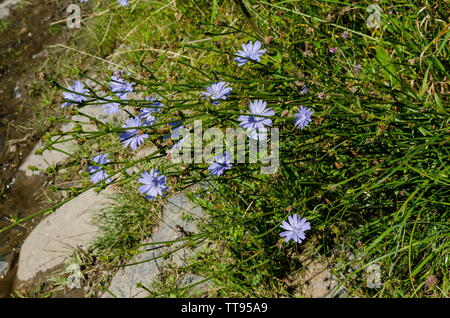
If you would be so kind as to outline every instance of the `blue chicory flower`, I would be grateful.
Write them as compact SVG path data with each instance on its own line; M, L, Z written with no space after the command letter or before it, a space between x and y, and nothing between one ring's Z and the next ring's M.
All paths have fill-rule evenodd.
M302 95L306 95L308 93L309 89L307 86L308 85L303 85L300 91L301 96Z
M116 93L115 96L121 100L127 100L128 98L128 94L123 92L124 93Z
M131 128L125 132L120 135L120 141L123 142L125 147L129 146L133 150L137 149L144 141L150 135L144 133L136 127L141 127L144 125L139 117L135 117L127 120L125 124L121 128Z
M84 84L80 81L75 81L73 85L74 86L68 86L67 89L74 92L64 92L62 93L64 97L65 103L61 105L61 109L69 106L74 103L80 103L87 100L87 96L78 95L81 94L88 95L88 90L86 89Z
M259 62L261 58L261 56L265 53L266 49L261 49L261 42L256 40L254 44L252 43L254 42L250 41L246 44L242 44L242 50L238 50L238 52L234 54L238 56L233 60L238 63L238 66L241 66L245 64L250 60L256 61Z
M156 117L153 117L154 113L159 112L161 111L161 107L165 105L164 104L160 102L158 97L154 97L150 96L151 97L145 97L144 99L149 101L153 101L154 102L148 105L151 106L156 106L155 108L151 107L146 107L141 110L139 115L137 116L140 118L144 120L146 124L151 125L153 125L156 121Z
M292 240L300 244L305 238L305 231L310 230L311 228L310 223L304 218L301 219L299 215L295 214L288 217L289 223L283 220L281 227L287 231L280 232L280 236L284 238L286 242Z
M184 147L184 143L188 140L189 140L190 136L189 134L185 134L181 139L182 140L180 140L174 144L170 150L172 151L175 150L182 149L180 148Z
M117 73L111 77L110 88L113 93L120 99L127 99L127 93L133 91L133 83L128 83L124 78L120 77L120 73Z
M94 183L107 179L108 177L109 176L101 166L93 165L89 165L87 170L91 175L91 181ZM104 165L110 162L107 158L109 154L101 154L93 157L92 160L93 161L98 164L103 165ZM107 182L110 182L110 179L108 179Z
M301 128L299 129L303 129L312 121L311 116L313 113L313 111L311 109L301 106L298 113L295 114L296 119L295 126Z
M120 103L114 102L110 102L112 103L105 104L103 105L104 111L104 113L108 115L116 113L120 111L120 107L119 109Z
M271 126L273 121L269 118L259 116L274 116L275 112L270 108L266 108L267 104L265 101L260 100L256 100L249 103L250 109L250 113L256 116L248 115L242 115L238 117L238 121L242 122L239 125L248 131L250 139L260 139L264 140L266 135L266 126Z
M128 6L128 0L119 0L119 4L122 6Z
M162 175L159 175L159 170L151 169L152 170L142 173L139 182L143 184L138 190L142 193L145 194L147 199L152 200L159 196L164 196L162 193L168 189L166 185L166 176Z
M180 124L181 125L175 125L175 126L172 130L170 137L175 140L180 138L181 136L182 138L182 132L183 132L185 128L184 125ZM179 124L179 121L178 122Z
M171 138L175 140L179 139L183 134L185 132L185 128L181 121L182 120L176 120L178 121L171 122L168 124L171 128L172 130L171 134L167 135L163 137L163 140L168 140L166 139Z
M109 183L111 179L107 177L109 176L104 170L97 166L91 166L91 169L87 171L91 174L91 180L94 184L102 180L104 180L108 178L109 179L105 181Z
M222 81L221 81L217 83L212 83L210 86L206 87L206 92L203 92L202 94L211 98L213 104L218 105L219 103L218 99L220 99L225 100L230 93L231 93L232 89L231 87L228 87L229 83Z
M224 170L228 170L232 168L232 159L226 150L223 154L219 154L214 157L214 161L212 162L208 168L209 171L211 175L220 176L226 171Z

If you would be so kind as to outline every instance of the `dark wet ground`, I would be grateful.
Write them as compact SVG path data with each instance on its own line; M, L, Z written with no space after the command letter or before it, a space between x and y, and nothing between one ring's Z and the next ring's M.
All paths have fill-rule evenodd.
M19 12L13 12L8 19L7 29L0 31L0 150L2 154L0 167L2 172L0 179L0 184L2 188L10 177L7 172L13 166L17 165L17 161L33 142L33 132L23 124L32 118L31 101L27 100L30 83L37 78L37 66L42 63L45 56L45 46L53 37L49 31L48 24L55 18L55 14L59 13L54 4L48 4L43 0L39 0Z
M8 19L7 30L0 28L0 175L0 229L10 224L9 220L14 217L22 218L45 207L45 198L43 190L44 177L25 177L23 173L17 173L17 168L30 151L39 138L27 122L33 119L32 105L36 100L29 97L30 83L39 80L39 67L46 59L46 46L61 41L61 34L51 34L48 25L53 21L60 20L64 14L57 6L56 1L33 0L30 5L12 12ZM11 291L11 287L14 280L20 247L30 230L38 220L36 219L0 234L0 269L7 267L6 274L0 271L0 297L7 297Z
M45 207L45 203L42 196L43 192L40 187L44 178L37 176L25 178L21 172L15 176L22 181L13 180L12 188L4 200L0 205L1 214L0 227L1 228L10 224L8 220L14 216L20 218L26 216L31 212ZM39 218L33 220L11 229L4 233L0 234L0 254L2 259L8 263L8 272L2 277L0 277L0 297L7 297L11 291L13 285L16 272L19 253L21 244L28 234L30 229L35 226Z

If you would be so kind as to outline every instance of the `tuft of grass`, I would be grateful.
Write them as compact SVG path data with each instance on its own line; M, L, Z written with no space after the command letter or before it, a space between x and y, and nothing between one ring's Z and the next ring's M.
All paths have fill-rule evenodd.
M130 255L151 232L151 228L156 222L159 216L159 204L148 205L148 201L144 198L132 187L128 187L119 193L112 196L116 203L112 206L102 211L95 217L94 222L99 228L102 234L92 245L100 251L99 257L102 262L118 265L123 261L117 256Z

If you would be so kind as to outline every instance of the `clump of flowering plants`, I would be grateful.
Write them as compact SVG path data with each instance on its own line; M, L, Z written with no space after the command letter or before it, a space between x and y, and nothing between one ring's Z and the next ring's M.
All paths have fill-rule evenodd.
M261 167L268 164L261 147L267 146L273 134L271 128L284 129L285 126L296 127L293 106L290 116L284 118L280 115L285 112L275 100L264 100L264 94L249 85L230 80L211 81L208 77L201 81L184 79L179 83L151 82L134 69L114 71L110 76L102 81L91 77L76 80L73 86L60 86L63 90L64 105L68 116L85 117L93 128L80 123L75 130L65 133L84 146L87 152L73 161L81 163L88 161L93 162L85 170L90 177L90 184L76 190L78 194L92 187L104 188L116 184L132 183L147 200L164 199L166 195L178 191L186 184L193 184L203 180L218 182L239 176L243 178L261 174ZM242 45L242 50L237 51L233 60L222 59L237 73L241 72L241 67L260 69L271 68L270 57L261 41L250 41ZM205 132L201 139L207 141L208 129L216 129L221 133L230 129L241 130L240 143L236 145L240 152L236 152L226 139L216 141L212 155L206 156L207 145L194 144L198 135L197 126L199 122ZM179 150L192 155L192 160L171 165L173 152ZM105 139L112 141L111 149L104 149L102 145ZM57 143L50 137L47 147L55 147ZM108 156L113 150L117 153L113 163ZM305 128L312 120L303 119L301 128ZM141 156L150 149L152 154ZM300 92L297 96L304 96L305 92ZM98 115L87 115L93 112ZM249 158L241 160L241 156Z
M66 190L69 199L91 188L102 190L106 188L132 189L147 206L153 206L175 193L199 184L198 194L192 197L209 215L208 237L224 247L215 255L207 254L209 268L200 266L206 275L214 269L219 281L230 281L242 287L245 296L254 296L247 292L261 285L270 289L275 282L283 281L287 272L301 270L299 254L320 252L325 255L334 255L339 245L362 255L360 272L376 259L409 282L411 277L428 277L430 255L425 246L438 255L447 248L445 224L448 177L445 144L446 121L442 114L443 97L438 93L433 99L437 105L430 105L426 92L409 88L414 79L409 74L421 74L421 67L398 58L385 44L390 41L389 35L381 42L364 30L353 31L349 26L338 26L341 21L307 20L314 15L306 3L297 2L281 4L264 3L253 34L223 23L206 24L208 35L181 43L151 60L130 57L132 63L124 62L122 71L100 76L72 78L60 84L66 120L75 121L74 129L63 133L50 133L45 139L47 148L58 149L60 140L75 140L81 146L59 170L80 165L84 174L78 185ZM270 175L261 170L273 162L277 152L279 163ZM264 17L271 25L258 33ZM397 264L409 264L410 271L404 272ZM93 116L91 110L98 107L103 116ZM170 67L170 71L160 74L161 64ZM227 140L227 129L238 131ZM404 56L415 56L416 47ZM405 259L402 253L410 250L411 254ZM233 259L232 265L223 262L228 258ZM299 28L299 12L304 19ZM401 73L400 66L411 71ZM433 77L443 73L433 70ZM343 29L350 35L341 36Z

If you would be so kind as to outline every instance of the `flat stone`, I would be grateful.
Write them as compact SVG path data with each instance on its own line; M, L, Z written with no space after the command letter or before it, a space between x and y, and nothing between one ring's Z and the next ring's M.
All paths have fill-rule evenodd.
M135 265L127 266L119 270L113 278L108 291L101 296L107 298L115 296L125 298L139 298L147 296L147 292L143 289L136 286L140 283L145 287L151 289L152 285L168 264L174 264L178 266L187 265L189 257L193 256L200 246L190 247L181 247L185 242L176 242L169 246L162 244L150 244L167 241L171 241L182 238L187 233L197 233L197 220L204 217L203 211L200 207L196 206L182 193L173 196L168 199L163 211L158 227L150 238L144 243L149 243L146 250L136 256L129 264L140 263ZM189 221L184 218L187 215L193 218Z
M0 3L0 19L3 19L9 16L11 7L21 1L22 0L5 0Z
M40 273L44 273L64 263L67 257L77 248L86 248L91 240L98 236L99 230L95 225L91 224L91 220L96 210L111 204L112 200L106 196L108 192L96 193L92 188L67 203L48 216L37 225L28 236L21 248L17 273L17 279L19 283L29 281L35 277Z
M35 153L37 150L42 149L44 145L42 141L39 141L35 146L28 157L27 157L19 168L19 171L23 171L26 175L26 176L39 175L49 167L61 164L70 157L65 153L74 153L78 145L75 141L69 140L69 141L58 143L52 146L62 151L54 150L45 150L39 155ZM125 120L126 113L123 111L117 114L107 115L103 112L103 107L96 105L87 105L79 110L88 115L104 122L108 122L116 118L117 122L119 123ZM81 125L84 131L95 131L97 128L95 124L87 123L88 119L86 117L79 115L71 117L71 120L82 122ZM73 130L75 126L75 122L70 122L62 125L60 129L64 132L68 132ZM53 137L53 141L60 140L71 139L70 135L62 137L58 136ZM32 170L28 167L34 167L39 170Z
M290 277L287 282L288 286L294 289L294 296L298 297L317 298L326 298L338 296L343 293L343 288L339 286L339 280L334 276L326 262L327 261L317 260L308 260L303 271Z
M304 291L306 296L312 298L323 298L330 297L333 293L338 285L338 281L327 267L326 263L320 262L313 262L309 264L305 273L305 280L306 284L304 287Z
M28 157L24 161L19 168L19 172L20 171L24 172L26 176L40 175L44 171L49 167L62 163L70 156L60 151L54 150L46 150L41 154L36 154L36 151L42 149L44 145L40 140L35 146ZM74 141L70 141L55 145L56 148L61 150L65 152L72 153L77 145ZM30 170L31 167L37 168L39 170Z

